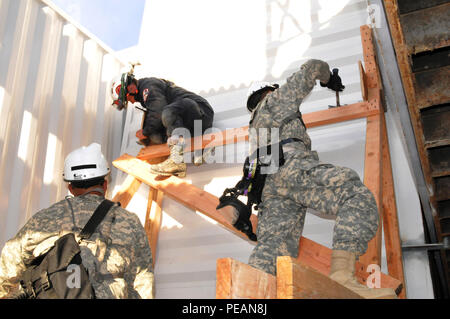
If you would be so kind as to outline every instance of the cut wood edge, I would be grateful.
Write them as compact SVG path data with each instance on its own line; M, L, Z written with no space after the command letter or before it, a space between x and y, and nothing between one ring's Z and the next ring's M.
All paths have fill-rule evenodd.
M325 275L329 275L330 270L332 249L319 244L305 237L301 237L299 246L299 250L297 260L311 267ZM392 288L398 294L402 291L403 285L401 281L391 276L381 272L380 275L380 288ZM361 284L367 284L367 280L372 280L371 273L369 272L370 268L359 261L355 262L355 276Z
M281 256L277 258L277 298L280 299L362 299L362 297L348 288L345 287L323 274L309 266L289 256Z
M216 296L217 299L276 299L276 277L263 271L246 264L230 258L222 258L217 260Z

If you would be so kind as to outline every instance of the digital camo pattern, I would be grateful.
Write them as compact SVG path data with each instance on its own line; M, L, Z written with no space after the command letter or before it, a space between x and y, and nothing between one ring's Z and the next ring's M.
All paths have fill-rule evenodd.
M357 173L350 169L320 162L316 152L311 151L311 141L300 120L293 120L280 128L280 140L294 137L303 141L288 144L291 150L285 154L285 164L275 173L267 176L261 203L259 207L257 234L258 242L249 259L249 264L271 274L276 274L276 256L297 257L300 237L303 229L307 207L336 218L333 237L333 249L350 251L360 255L366 251L368 242L376 233L378 226L378 211L374 197L361 181ZM261 101L253 115L250 127L256 129L280 127L282 120L298 110L299 105L318 80L324 83L328 82L330 71L328 64L319 60L309 60L295 73L288 79L286 84L268 95Z
M152 264L152 255L146 234L137 216L115 205L108 213L93 235L87 240L82 241L80 245L83 264L89 272L89 277L97 298L101 299L122 298L153 298L154 290L154 280ZM35 214L17 234L14 238L8 241L4 247L0 259L0 298L5 297L17 284L18 278L24 270L26 264L39 255L49 249L57 238L69 232L79 233L104 198L89 193L88 195L68 198L73 208L73 216L67 200L63 200Z

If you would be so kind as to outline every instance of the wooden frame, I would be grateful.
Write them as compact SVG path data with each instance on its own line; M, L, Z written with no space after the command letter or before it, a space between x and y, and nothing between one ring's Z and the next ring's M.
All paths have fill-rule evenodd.
M336 108L308 113L303 115L303 119L307 128L315 127L347 121L367 117L371 115L376 115L380 112L377 105L364 102L344 106L344 108ZM185 152L189 152L215 146L222 146L239 142L248 141L249 135L248 131L249 127L245 126L240 128L230 129L221 132L203 135L203 137L193 138L186 142ZM141 149L136 158L146 161L167 156L170 154L167 144L161 144L159 145L149 146Z
M117 202L119 202L123 208L126 208L130 201L141 185L141 183L142 182L130 175L128 175L122 185L120 190L116 193L112 200L112 201Z
M362 118L367 118L367 129L364 182L374 195L380 212L380 226L377 235L369 244L369 248L356 265L356 275L359 281L363 283L370 277L367 266L371 264L381 264L381 226L384 221L389 275L381 274L381 287L391 287L399 294L404 284L402 261L394 194L386 131L381 94L381 81L375 57L371 29L367 26L361 26L361 33L366 71L360 66L363 95L368 99L348 106L305 114L303 118L307 127L314 127ZM139 181L181 203L187 207L200 212L211 218L227 229L243 239L247 240L247 236L237 230L215 209L219 202L217 197L174 176L163 179L149 172L149 163L147 161L169 155L168 145L158 145L143 148L136 158L125 153L112 163L115 167L131 175ZM304 264L304 271L315 271L324 275L328 275L331 258L331 250L301 236L298 261ZM185 151L191 151L214 146L220 146L248 140L248 126L218 133L208 134L188 142ZM231 276L238 276L232 272L236 268L231 261L217 263L217 297L231 298L236 297L252 298L246 287L246 292L238 291L230 284ZM253 293L253 297L273 296L273 292L267 287L263 289L259 287ZM256 229L257 217L252 215L253 228ZM261 274L255 278L250 276L250 282L260 280ZM233 280L238 285L245 287L254 285L250 283L243 285ZM272 281L264 277L267 284ZM405 297L404 293L399 297ZM385 181L386 187L382 186Z
M276 277L243 263L230 258L217 259L217 278L221 279L216 282L216 299L275 299L277 296L277 288Z
M277 299L362 299L362 297L328 277L327 274L324 274L296 259L286 256L277 257L277 282L276 286L277 292Z
M163 192L151 187L150 188L146 214L144 228L147 234L152 254L153 268L155 265L156 259L157 245L162 218L162 205L164 194Z

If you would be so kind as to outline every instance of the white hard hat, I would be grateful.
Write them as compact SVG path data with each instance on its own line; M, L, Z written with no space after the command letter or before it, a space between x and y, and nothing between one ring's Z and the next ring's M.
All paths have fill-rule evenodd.
M256 106L255 103L256 102L252 100L253 95L260 92L263 90L267 89L274 90L278 88L279 86L278 84L274 84L269 82L261 81L256 81L251 84L248 90L247 95L247 108L251 113Z
M93 143L86 147L84 146L73 151L65 158L63 178L68 182L77 181L85 181L106 176L110 171L109 166L102 153L100 144L96 143Z
M123 110L122 109L127 107L128 102L127 97L127 87L131 82L134 78L133 74L127 73L122 73L121 75L113 79L110 84L111 90L111 96L113 103L111 104L119 110Z

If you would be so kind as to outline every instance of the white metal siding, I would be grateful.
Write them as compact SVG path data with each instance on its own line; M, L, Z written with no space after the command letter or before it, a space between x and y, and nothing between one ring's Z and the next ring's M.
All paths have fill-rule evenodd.
M69 21L49 2L34 0L0 0L0 248L11 238L32 214L63 198L68 193L61 176L65 156L75 148L95 142L101 143L103 152L109 161L119 157L124 115L110 108L109 82L123 65L110 50Z

